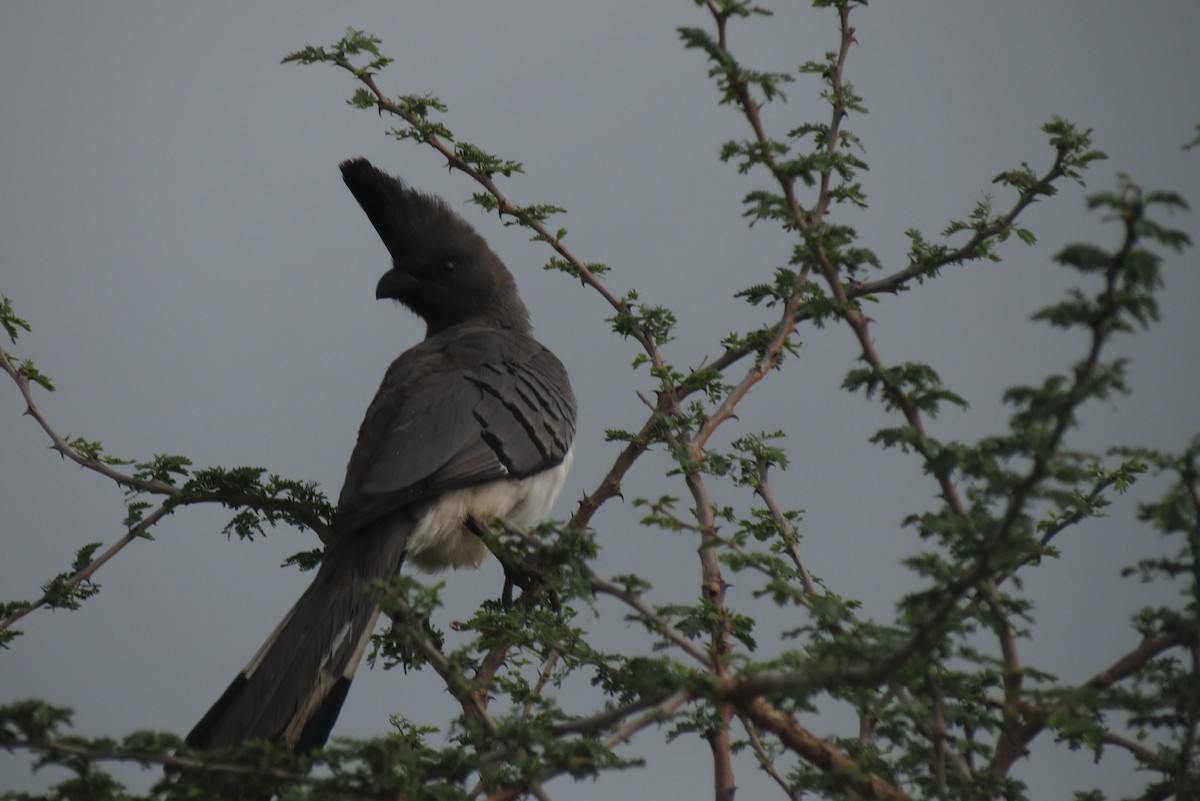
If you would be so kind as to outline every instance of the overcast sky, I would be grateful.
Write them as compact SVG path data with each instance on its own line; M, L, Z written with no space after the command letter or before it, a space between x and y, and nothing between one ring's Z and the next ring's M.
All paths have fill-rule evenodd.
M445 169L434 152L387 138L388 121L345 106L352 80L332 68L279 65L287 51L335 40L348 25L374 33L397 60L378 80L392 94L434 92L451 106L446 122L458 135L526 166L502 186L514 200L567 206L568 242L581 257L612 266L611 287L672 305L681 321L668 357L685 366L720 352L719 340L762 319L732 295L787 261L787 235L744 224L739 197L764 183L716 160L722 141L746 135L740 116L718 104L701 56L679 46L675 28L708 23L692 2L269 2L254 3L0 2L0 291L34 327L14 348L53 378L59 390L38 400L59 431L101 440L117 456L186 453L199 465L253 465L318 483L335 498L362 413L389 361L424 333L414 317L372 296L387 255L340 179L337 162L359 154L446 199L478 227L515 272L539 335L569 367L581 403L576 462L557 509L561 516L598 483L618 449L602 432L641 425L650 379L628 369L637 347L608 332L609 307L569 278L541 270L549 251L464 202L476 187ZM1112 188L1120 171L1148 187L1174 189L1200 205L1200 151L1181 152L1200 119L1195 0L970 3L917 0L856 10L857 41L847 72L871 112L846 121L867 147L866 212L838 211L891 271L904 265L907 227L935 235L949 219L966 215L997 173L1025 161L1043 170L1053 155L1038 127L1056 113L1089 128L1111 159L1025 216L1040 245L1005 244L1003 263L948 269L942 279L878 305L873 333L887 361L928 360L973 406L937 420L936 437L993 434L1006 418L996 399L1004 387L1066 369L1082 355L1081 341L1027 321L1071 281L1050 259L1064 242L1117 237L1083 209L1087 191ZM258 544L225 543L219 510L184 510L99 573L104 590L79 613L35 613L0 662L0 702L32 695L73 707L81 734L121 734L141 727L185 732L251 655L308 581L278 562L317 541L310 533L280 530ZM878 451L865 440L888 420L877 407L837 389L857 353L849 330L801 330L802 357L755 391L728 433L786 428L793 467L777 484L788 506L805 508L803 549L815 574L883 621L909 582L898 561L918 546L898 520L933 503L935 488L911 457ZM87 542L117 540L124 514L121 489L54 456L13 386L0 386L0 599L29 598ZM1026 661L1078 680L1132 645L1128 614L1163 591L1117 578L1119 567L1159 546L1155 535L1131 524L1135 492L1106 521L1063 541L1065 556L1029 579L1041 606ZM1162 326L1118 350L1133 358L1134 396L1088 410L1076 447L1136 442L1175 448L1200 429L1196 258L1192 252L1167 257ZM697 592L696 558L678 536L636 527L637 513L616 503L596 518L605 574L643 572L655 583L654 603L691 602ZM554 798L703 797L711 790L706 746L646 731L628 752L650 756L653 768L580 785L550 785ZM440 725L454 712L433 676L363 671L334 734L367 736L384 732L391 712ZM732 47L755 67L786 71L837 46L834 14L798 9L733 26ZM1133 788L1130 764L1118 756L1101 767L1040 741L1020 772L1042 798L1066 798L1078 787ZM815 80L791 87L788 104L765 111L773 134L826 118ZM501 587L497 566L474 576L449 576L450 621ZM626 497L683 491L658 477L666 460L657 455L630 474ZM0 759L0 790L45 786L21 757ZM773 790L745 759L736 778L745 797L768 797ZM602 642L618 645L641 636L617 621L597 627ZM834 716L804 721L822 736L846 733ZM730 603L751 609L750 583L731 589ZM1195 213L1170 221L1197 236Z

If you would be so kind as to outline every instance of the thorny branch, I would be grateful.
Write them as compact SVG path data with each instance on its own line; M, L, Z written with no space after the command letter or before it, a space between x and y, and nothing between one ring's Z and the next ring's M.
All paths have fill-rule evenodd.
M580 734L594 734L608 730L624 722L602 740L604 748L612 749L631 740L633 736L650 725L659 724L672 718L679 708L693 699L693 695L687 690L678 690L670 694L641 700L553 727L551 734L557 738ZM482 754L481 759L487 763L498 764L510 759L519 752L519 747L507 745ZM545 783L565 771L580 766L564 765L546 772L538 777L538 782ZM476 795L481 791L482 785L476 785L469 795ZM506 788L500 795L510 792L513 788Z
M981 257L988 241L1012 229L1018 216L1057 180L1068 174L1069 145L1060 145L1049 171L1023 186L1013 207L1001 217L977 227L967 243L928 261L914 261L906 268L875 282L846 283L818 237L807 236L829 209L831 168L822 171L819 197L811 213L801 210L793 190L795 180L776 163L767 148L762 160L782 189L796 229L801 232L842 317L857 338L863 360L882 373L886 365L870 334L870 321L852 302L866 294L899 291L911 281L947 265ZM1050 455L1056 453L1099 366L1099 355L1110 331L1107 319L1093 327L1093 338L1088 356L1074 370L1074 384L1065 393L1072 401L1058 411L1047 445L1035 456L1028 473L1010 497L998 532L944 593L940 602L914 625L915 633L891 654L865 669L862 675L841 677L870 688L887 679L895 669L935 641L941 627L963 596L977 586L981 602L999 612L1000 598L996 580L991 577L991 557L1007 539L1035 489L1047 473ZM1005 615L996 615L1004 623L997 628L1002 658L1006 733L998 739L993 768L1003 761L1002 775L1032 735L1028 729L1015 738L1011 732L1019 729L1018 709L1023 675L1014 632ZM854 29L848 24L849 4L839 6L842 40L833 68L828 73L835 114L826 143L830 153L836 150L840 124L846 109L839 106L846 54L854 39ZM933 461L923 416L917 404L902 387L888 386L885 391L916 434L914 447L930 465ZM727 73L726 78L760 146L768 142L760 114L761 107L749 94L747 82ZM955 515L966 518L967 508L947 466L930 470L939 486L939 493ZM939 754L936 777L940 795L947 795L945 768L947 752L943 721L935 715L934 729L925 732ZM1110 290L1136 240L1137 219L1127 218L1126 240L1109 270ZM760 465L760 494L782 533L792 533L792 528L769 493L764 467ZM725 22L734 13L709 0L705 4L718 23L717 45L722 55L729 56ZM792 554L807 592L816 591L797 553ZM1077 520L1067 518L1045 533L1044 542ZM725 410L721 406L708 422L715 428ZM1111 317L1117 313L1117 303L1109 301L1106 310ZM956 757L950 757L960 771L971 769ZM790 307L788 321L798 321L797 307ZM798 683L812 686L816 677L809 675ZM793 301L807 276L801 272ZM726 397L726 403L736 403L736 391ZM752 373L739 388L755 378ZM1183 744L1190 749L1191 736Z
M243 495L185 492L178 487L162 481L140 478L117 470L110 464L83 454L53 428L34 400L29 376L13 365L6 350L0 345L0 366L16 383L26 404L26 413L35 420L51 440L51 448L64 457L87 469L99 474L130 490L166 496L172 500L172 507L204 503L227 503L267 512L286 512L315 532L324 540L330 535L329 526L319 518L282 499L264 499Z
M134 540L145 537L150 529L173 510L169 504L163 504L129 529L125 535L87 565L68 578L62 587L69 590L89 581L99 568L109 561ZM19 620L37 609L47 605L51 600L50 594L46 593L25 607L14 612L0 622L0 632L10 628Z
M990 577L993 557L1012 535L1015 524L1027 506L1034 490L1045 477L1052 456L1058 452L1065 435L1073 423L1076 409L1087 398L1087 390L1100 367L1100 354L1111 333L1110 323L1120 309L1110 297L1104 317L1093 326L1088 355L1073 369L1072 382L1064 392L1069 401L1056 410L1055 419L1024 477L1010 493L997 531L980 546L974 559L960 571L958 577L949 582L938 603L913 623L914 632L906 642L868 669L867 673L881 680L909 659L925 651L937 638L960 600L974 588L981 587L987 596L996 590ZM916 434L911 445L931 466L930 472L939 486L940 495L956 516L966 518L967 510L953 479L951 466L934 461L922 413L915 402L901 386L888 386L885 391ZM869 330L869 318L854 309L837 277L836 268L818 245L815 250L830 288L843 311L841 315L858 340L863 360L882 373L886 366ZM1127 219L1125 240L1108 269L1108 291L1110 296L1138 237L1138 219ZM1010 632L1004 635L1006 648L1014 648Z
M1070 154L1069 148L1060 146L1051 165L1044 174L1019 191L1018 196L1012 207L999 218L977 228L965 243L932 259L926 260L913 259L906 267L874 281L866 281L849 288L847 295L852 298L881 293L895 293L905 290L916 279L935 273L943 267L953 264L960 264L981 258L985 244L996 237L1014 228L1019 217L1028 207L1046 194L1048 189L1053 183L1066 176L1067 160Z
M178 487L162 481L140 478L117 470L110 464L82 453L65 437L59 434L42 412L34 399L29 375L14 365L5 347L0 346L0 367L16 384L26 404L26 413L36 421L50 439L52 448L63 457L132 491L165 496L166 500L154 511L130 527L124 536L84 567L67 579L62 588L70 589L90 580L99 569L133 541L145 537L153 526L179 506L206 503L233 504L269 512L287 511L293 518L302 521L324 539L329 534L329 528L322 520L301 510L284 500L258 498L243 494L185 492ZM8 629L19 620L51 601L46 593L27 606L14 612L0 622L0 631Z

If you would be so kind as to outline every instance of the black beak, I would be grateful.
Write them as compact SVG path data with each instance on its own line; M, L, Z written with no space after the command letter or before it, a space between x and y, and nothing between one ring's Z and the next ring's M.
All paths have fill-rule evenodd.
M418 280L409 274L396 269L392 269L384 274L379 281L376 288L376 299L386 298L399 299L416 288L418 284Z

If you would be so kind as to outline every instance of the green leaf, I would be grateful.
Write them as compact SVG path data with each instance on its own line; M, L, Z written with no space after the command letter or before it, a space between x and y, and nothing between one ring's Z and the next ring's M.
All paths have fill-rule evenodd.
M23 319L15 315L11 301L7 296L0 296L0 326L3 326L11 342L15 343L19 335L19 329L27 332L31 330L29 324Z

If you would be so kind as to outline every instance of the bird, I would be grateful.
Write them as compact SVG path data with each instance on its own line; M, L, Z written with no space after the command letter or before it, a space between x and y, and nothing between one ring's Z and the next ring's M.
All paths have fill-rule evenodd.
M441 199L414 188L359 157L340 163L342 178L391 255L392 266L376 284L376 299L395 299L425 321L426 336L392 362L366 412L346 470L323 560L312 582L254 656L186 737L189 747L210 750L260 740L280 743L300 754L323 745L329 737L380 614L380 600L369 588L371 581L393 577L405 562L427 572L481 565L489 551L467 525L500 517L521 528L544 520L561 489L573 457L577 405L566 370L557 357L533 337L529 314L510 272L477 231Z

